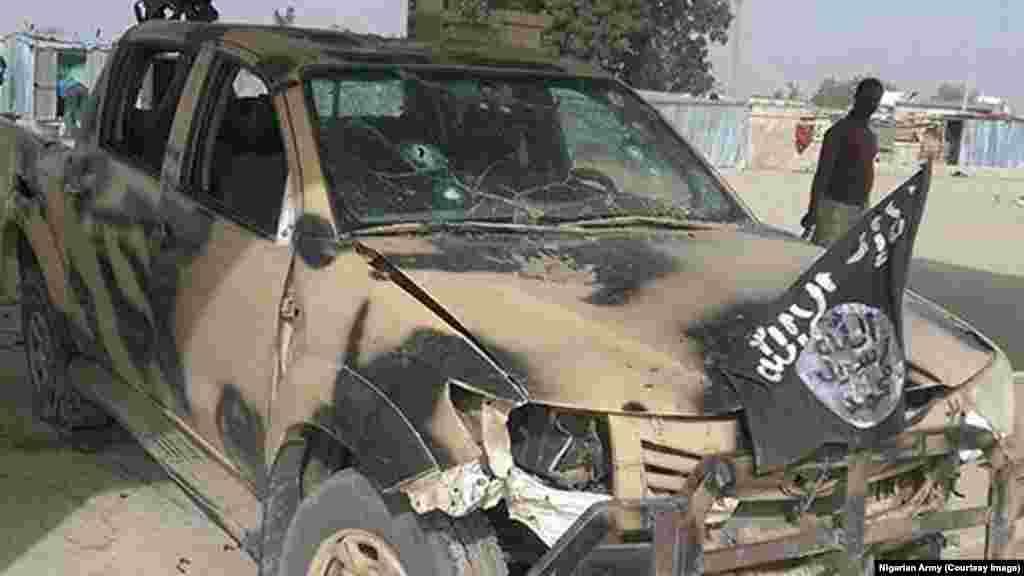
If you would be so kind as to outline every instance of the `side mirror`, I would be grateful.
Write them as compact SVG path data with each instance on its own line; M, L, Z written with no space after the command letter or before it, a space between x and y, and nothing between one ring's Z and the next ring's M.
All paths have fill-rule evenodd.
M6 60L0 55L0 87L4 84L6 74L7 66Z
M296 221L293 237L293 244L298 255L310 268L319 269L330 265L344 248L345 244L337 239L333 228L327 220L317 215L304 214Z

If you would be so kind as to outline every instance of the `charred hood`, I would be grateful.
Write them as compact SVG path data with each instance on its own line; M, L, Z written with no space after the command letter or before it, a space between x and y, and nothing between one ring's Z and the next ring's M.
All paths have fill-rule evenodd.
M709 415L706 399L713 386L706 373L707 356L700 328L730 309L778 297L823 251L803 242L758 230L651 231L634 228L583 235L576 233L450 233L422 236L361 237L360 242L381 255L419 287L419 299L432 308L442 307L474 337L501 366L519 379L533 402L602 412L641 411L669 415ZM923 384L958 385L986 367L992 353L970 328L909 291L903 301L905 335L911 380Z

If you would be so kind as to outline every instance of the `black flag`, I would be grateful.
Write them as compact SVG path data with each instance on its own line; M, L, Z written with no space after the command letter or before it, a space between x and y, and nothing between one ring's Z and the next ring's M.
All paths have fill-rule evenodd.
M752 307L728 321L726 332L735 336L727 339L719 369L725 374L743 408L753 445L757 469L773 469L806 457L826 443L866 445L903 430L903 394L906 371L902 303L914 240L921 221L930 184L931 164L927 165L866 213L859 222L822 254L779 299Z

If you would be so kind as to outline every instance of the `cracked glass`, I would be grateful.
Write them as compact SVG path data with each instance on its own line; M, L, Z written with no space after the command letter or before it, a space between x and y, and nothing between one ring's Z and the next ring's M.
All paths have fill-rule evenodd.
M305 79L322 162L337 214L353 226L424 221L556 222L609 217L636 216L731 222L746 218L741 209L691 149L649 105L614 81L565 77L536 77L467 70L393 69L322 71Z

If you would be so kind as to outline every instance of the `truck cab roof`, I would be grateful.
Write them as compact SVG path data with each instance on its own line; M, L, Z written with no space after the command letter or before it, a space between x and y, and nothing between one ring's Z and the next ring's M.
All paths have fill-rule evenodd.
M196 45L215 40L244 51L254 66L272 82L281 81L303 68L312 65L389 64L414 65L433 65L527 71L546 76L563 75L610 78L607 74L584 62L570 58L555 56L544 50L493 44L486 45L394 38L337 30L220 22L200 22L153 20L134 25L121 38L120 42L151 42Z

